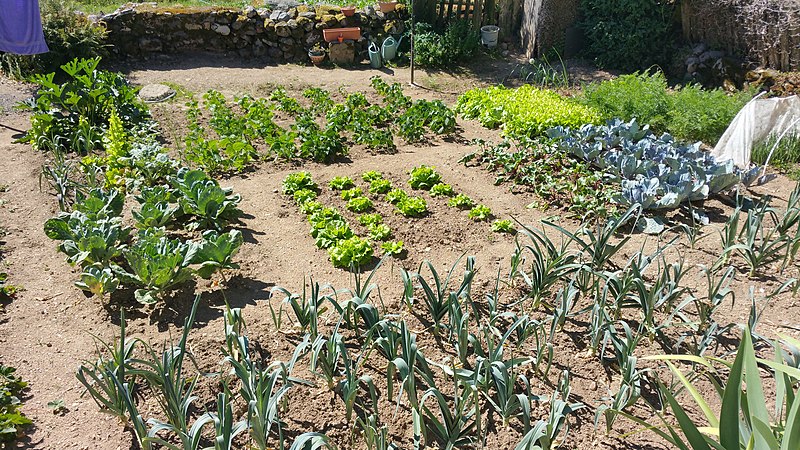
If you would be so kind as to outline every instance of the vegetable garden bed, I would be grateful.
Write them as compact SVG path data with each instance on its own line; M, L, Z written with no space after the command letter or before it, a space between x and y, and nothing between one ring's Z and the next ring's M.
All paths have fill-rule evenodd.
M536 445L569 448L674 447L652 432L632 433L642 428L634 419L661 425L655 409L663 407L670 425L680 403L700 427L703 413L658 355L665 353L732 359L741 338L759 341L757 356L775 359L762 337L792 336L797 316L791 291L799 270L793 261L800 196L789 182L776 184L772 206L731 208L713 197L703 205L713 224L702 228L682 222L655 238L633 233L624 218L639 215L639 208L618 203L615 212L596 212L611 203L610 196L574 208L577 196L591 196L614 184L575 160L546 157L559 149L538 143L516 156L486 149L472 158L523 188L515 195L490 172L462 165L463 155L476 151L470 140L501 141L498 132L448 114L456 98L427 98L377 80L340 92L296 87L249 93L201 90L193 104L175 100L151 109L165 139L151 140L158 127L144 118L144 131L137 134L136 113L109 113L98 130L77 119L58 125L84 140L60 140L50 133L33 144L49 149L49 160L26 144L2 144L9 163L1 168L10 208L0 208L0 220L9 227L9 275L25 287L8 307L9 322L1 323L3 353L31 385L32 439L44 448L68 447L93 437L91 448L130 448L191 440L192 424L199 424L205 445L226 441L238 429L232 448L303 448L303 442L333 443L339 448L381 448L382 438L409 449L420 439L430 447L532 448ZM64 164L95 176L96 187L60 183L53 147L72 144ZM118 368L103 345L99 361L93 335L108 343L125 334L135 359ZM719 405L713 386L703 376L689 377L716 412ZM741 352L750 398L756 401L755 358ZM712 373L724 381L740 372L696 361L695 373ZM43 163L52 170L43 180L44 192L29 175ZM54 416L44 404L64 399L67 412ZM167 342L192 353L180 361ZM544 185L543 179L563 172L570 176ZM692 365L674 362L675 369L689 374ZM138 396L127 395L125 383L137 386ZM82 396L84 383L100 391ZM73 284L97 295L88 300ZM266 395L247 379L269 386ZM360 259L362 274L349 266ZM535 171L519 171L535 160ZM59 200L69 212L57 215ZM126 419L128 433L113 415ZM767 391L774 384L763 372ZM113 416L104 420L99 405ZM246 401L260 394L263 403Z

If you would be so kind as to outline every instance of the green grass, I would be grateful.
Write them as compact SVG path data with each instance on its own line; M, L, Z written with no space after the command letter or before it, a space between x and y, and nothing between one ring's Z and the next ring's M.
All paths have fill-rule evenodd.
M780 142L769 161L769 165L776 168L791 178L796 180L800 180L800 134L787 134ZM772 136L765 141L755 145L751 155L751 160L755 163L760 164L764 164L770 152L774 146L777 140L777 136Z

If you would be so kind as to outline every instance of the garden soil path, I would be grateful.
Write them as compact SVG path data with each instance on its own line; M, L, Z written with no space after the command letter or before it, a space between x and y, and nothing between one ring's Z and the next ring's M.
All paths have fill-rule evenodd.
M99 412L93 401L84 395L73 374L83 360L95 358L94 334L110 341L118 332L120 306L129 311L129 333L155 343L177 335L193 297L193 285L176 294L168 306L153 311L140 309L131 299L118 304L106 304L95 298L87 298L71 284L76 276L43 232L43 223L58 210L53 196L39 189L39 173L45 157L24 144L13 143L19 132L0 126L0 185L9 186L0 196L0 239L5 241L2 257L12 282L25 287L0 317L0 362L14 366L31 385L23 410L36 426L19 448L44 449L134 449L130 434L123 431L117 420ZM242 229L246 242L236 259L242 267L231 274L225 294L233 306L243 307L249 335L272 357L287 361L291 349L273 328L268 303L270 290L277 285L298 293L308 278L340 288L351 287L351 275L331 267L325 252L316 250L303 215L279 193L281 179L299 167L266 162L251 172L221 181L242 195ZM499 268L505 274L515 245L512 237L491 233L489 223L475 224L464 213L447 207L444 200L428 198L432 215L423 219L404 219L393 214L387 204L378 207L399 239L404 240L409 251L406 259L386 262L375 278L389 312L403 314L399 268L416 269L423 260L434 261L439 272L444 271L463 254L476 256L479 273L474 290L483 298ZM404 186L410 169L421 164L433 165L456 190L490 206L497 217L514 217L530 225L547 216L572 229L578 222L560 217L558 209L545 212L525 208L536 198L531 194L510 194L507 186L494 186L494 176L478 168L466 168L457 161L474 148L468 142L474 138L497 139L497 133L468 122L461 122L456 138L448 140L437 139L420 146L399 145L397 155L374 154L355 148L348 161L328 165L304 164L322 186L334 176L348 175L355 178L365 170L382 170L396 186ZM136 84L169 82L197 94L213 87L230 96L242 93L264 96L276 85L284 85L294 97L309 86L367 91L373 71L312 68L289 65L263 68L243 67L232 60L208 57L159 60L120 66ZM288 420L288 428L297 431L324 431L348 448L348 431L339 399L329 402L317 390L294 393L290 400L301 410ZM190 342L204 369L214 370L221 356L223 303L216 282L197 285L204 298ZM613 383L608 373L589 362L572 340L565 338L556 345L556 368L573 370L573 393L595 407ZM452 105L457 93L473 86L499 82L511 65L505 61L501 67L485 67L466 74L435 74L422 80L446 93L410 88L405 92L413 97L440 98ZM605 435L604 428L593 429L593 410L584 411L573 428L565 448L668 448L644 433L625 439ZM798 307L791 297L783 294L764 309L760 331L770 337L800 322ZM26 85L0 80L0 123L16 129L27 129L29 117L6 106L30 94ZM185 100L178 99L152 108L167 137L179 135ZM719 242L712 228L698 251L679 246L691 265L712 262ZM737 276L737 309L725 310L725 318L742 324L747 319L747 291L752 284L741 274ZM785 199L794 184L782 177L760 190ZM500 431L487 448L510 448L519 434ZM410 424L399 422L391 433L407 445ZM434 343L419 326L421 345L440 361ZM387 81L409 82L406 68L383 74ZM213 399L211 382L200 385L201 404ZM63 399L67 410L54 413L47 403ZM641 239L628 246L620 257L628 257L643 244ZM776 279L755 284L767 291L778 283ZM692 271L689 283L701 283L701 276ZM146 417L158 407L149 403L142 414ZM634 429L621 424L611 435ZM541 382L533 390L549 393ZM715 203L722 215L730 208ZM647 353L661 353L659 348L646 348ZM327 192L324 201L338 201ZM796 266L789 275L798 276Z

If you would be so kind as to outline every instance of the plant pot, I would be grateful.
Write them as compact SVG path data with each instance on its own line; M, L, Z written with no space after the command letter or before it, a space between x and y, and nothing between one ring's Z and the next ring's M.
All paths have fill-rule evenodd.
M329 28L323 30L323 36L325 41L328 42L348 40L353 40L358 41L361 37L361 31L359 27L353 27L349 28Z
M399 3L397 1L393 1L391 2L379 2L378 4L381 12L385 13L395 11L396 7Z
M354 16L356 9L353 5L349 7L342 7L341 10L342 14L347 17L350 17Z
M324 61L325 57L325 52L323 51L309 51L308 54L311 61L314 65L318 65Z
M483 44L490 48L496 47L498 42L498 38L500 27L493 25L488 25L481 27L481 40Z

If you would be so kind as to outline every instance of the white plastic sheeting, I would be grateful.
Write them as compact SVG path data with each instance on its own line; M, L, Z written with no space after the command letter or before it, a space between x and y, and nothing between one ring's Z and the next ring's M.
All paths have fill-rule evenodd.
M733 120L712 151L713 155L720 161L731 159L738 168L745 169L749 168L751 153L754 145L765 140L772 135L779 137L790 129L795 132L800 132L800 99L797 95L789 97L764 99L756 97L743 107Z

